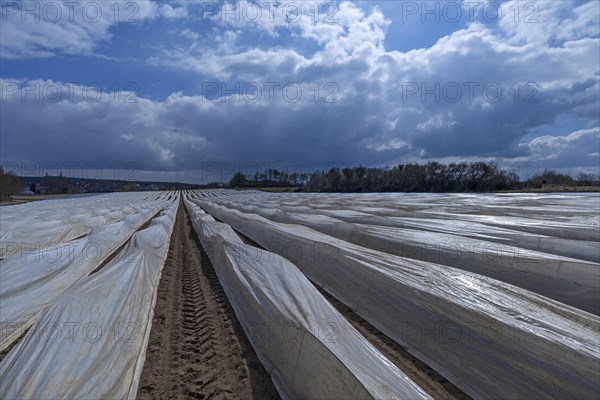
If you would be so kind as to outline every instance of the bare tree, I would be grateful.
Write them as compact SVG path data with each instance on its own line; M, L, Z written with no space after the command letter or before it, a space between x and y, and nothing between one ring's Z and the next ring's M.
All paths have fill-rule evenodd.
M577 176L577 180L580 185L585 186L591 186L594 181L595 181L595 176L590 173L580 172Z
M3 198L9 197L22 191L23 187L21 180L18 176L12 172L5 172L0 166L0 197Z

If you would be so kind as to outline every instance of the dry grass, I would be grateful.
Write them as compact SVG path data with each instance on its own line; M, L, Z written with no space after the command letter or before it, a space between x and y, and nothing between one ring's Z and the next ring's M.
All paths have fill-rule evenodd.
M82 194L57 194L53 195L13 195L12 197L13 201L18 202L22 202L35 201L53 199L67 198L69 197L81 195Z

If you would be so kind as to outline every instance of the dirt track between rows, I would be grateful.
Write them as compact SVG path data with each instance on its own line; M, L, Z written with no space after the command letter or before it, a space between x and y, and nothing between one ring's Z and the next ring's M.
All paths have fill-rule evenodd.
M234 314L208 258L201 246L192 225L187 211L182 202L178 211L169 251L159 286L155 311L144 368L140 380L137 398L144 399L274 399L279 398L270 379L259 361Z
M138 392L139 399L274 399L278 397L270 378L260 363L234 314L212 266L198 239L184 205L180 204L167 258L160 283L151 334ZM315 284L322 295L338 309L351 323L364 336L390 360L434 398L447 400L470 399L464 393L356 314L349 308ZM237 232L247 244L260 247L255 241Z

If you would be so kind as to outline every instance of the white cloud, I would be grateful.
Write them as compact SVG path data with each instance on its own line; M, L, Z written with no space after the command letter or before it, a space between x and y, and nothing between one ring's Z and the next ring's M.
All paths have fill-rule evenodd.
M411 148L410 144L402 140L396 140L392 139L386 143L377 145L367 145L367 148L372 149L379 152L382 151L393 150L397 150L405 148L409 149Z
M598 151L593 152L600 149L600 128L593 128L573 132L565 136L554 136L546 135L537 137L528 142L521 145L529 149L531 160L538 161L542 163L546 162L555 167L560 167L564 168L574 166L600 168L598 157Z
M215 78L235 82L300 82L304 84L332 82L337 86L338 109L361 116L361 123L340 132L358 148L401 155L409 151L424 157L520 157L531 151L528 147L519 146L521 139L535 128L552 124L559 118L578 117L597 121L598 99L598 48L600 40L587 37L575 38L556 46L545 42L532 43L506 39L504 34L476 22L443 38L431 47L404 52L386 50L383 45L388 21L376 7L368 13L345 1L340 6L337 25L322 31L308 18L295 25L274 22L275 32L298 32L301 38L321 43L321 38L328 38L314 54L304 55L292 48L272 47L253 47L227 52L182 48L169 51L155 61L198 72L205 79ZM228 28L266 30L266 28L241 22L237 24L225 24ZM408 85L417 85L417 93L410 95L406 92ZM288 113L295 109L287 104Z
M180 34L181 36L193 41L197 41L200 37L200 35L196 32L192 31L188 29L186 29L180 32Z
M423 131L427 131L435 129L446 128L450 128L456 124L456 121L452 119L451 113L446 113L449 115L442 115L438 114L433 116L426 121L422 123L417 124L416 129Z
M203 83L225 81L228 89L251 82L263 86L273 81L279 85L274 101L251 101L242 95L230 93L213 101L176 92L161 102L141 98L138 104L115 104L110 102L65 104L3 104L7 117L2 121L3 141L21 157L42 157L48 143L35 143L36 132L49 130L49 136L70 141L87 156L135 158L164 170L194 169L201 160L262 160L272 158L293 161L380 164L393 160L428 158L534 159L552 166L597 162L597 130L555 138L550 128L547 135L522 145L523 137L560 120L578 118L593 126L598 125L599 94L599 39L593 36L585 4L565 13L564 6L550 6L539 17L562 33L549 35L544 27L524 28L502 23L500 29L473 23L444 37L430 47L404 52L386 50L384 46L389 21L377 7L366 11L349 2L341 2L333 24L312 21L309 12L293 25L278 17L271 22L235 23L217 20L216 29L201 34L186 28L180 34L192 40L166 48L149 60L155 65L196 72ZM248 41L246 33L293 37L288 47L268 44L272 41ZM303 95L299 102L285 101L279 88L291 82L300 84ZM38 43L31 50L41 52L67 51L63 40L59 51ZM337 103L324 102L333 93ZM493 98L498 87L502 95L497 101ZM66 148L57 152L72 157ZM77 134L71 133L73 126L81 127ZM108 27L97 35L108 35ZM90 49L98 41L89 40ZM301 42L312 46L294 46Z
M501 10L501 18L499 24L501 28L512 42L525 43L547 43L554 40L569 41L587 37L597 37L600 33L598 18L600 14L600 3L596 1L591 1L581 4L573 0L524 2L515 0L502 3Z
M170 4L160 4L155 7L156 11L154 12L155 17L162 17L170 19L180 19L188 17L189 13L188 6L185 1L177 1L175 8Z
M162 4L149 0L125 0L103 1L82 0L77 2L67 2L47 0L27 0L20 2L3 3L0 30L0 57L4 59L15 59L49 57L59 54L78 54L91 55L98 44L111 39L110 30L112 26L123 23L132 24L141 24L146 21L161 17L170 18L181 18L187 16L187 5L177 2L178 6L174 7L169 4Z

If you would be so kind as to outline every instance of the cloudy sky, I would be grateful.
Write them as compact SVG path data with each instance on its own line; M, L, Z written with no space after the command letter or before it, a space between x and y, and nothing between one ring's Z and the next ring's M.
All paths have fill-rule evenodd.
M197 182L225 179L238 169L248 173L268 167L294 171L359 165L382 166L404 162L493 160L526 176L536 169L554 168L573 173L583 170L599 174L600 52L600 1L353 1L331 2L297 1L77 1L14 1L1 1L0 49L1 69L0 157L5 168L30 176L60 169L90 177Z

